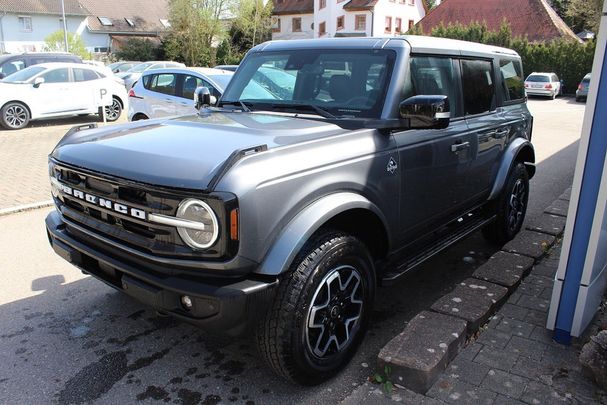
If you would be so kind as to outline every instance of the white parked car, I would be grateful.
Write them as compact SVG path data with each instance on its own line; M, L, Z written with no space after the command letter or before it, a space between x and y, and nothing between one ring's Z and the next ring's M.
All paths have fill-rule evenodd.
M193 96L197 87L204 86L210 90L212 102L219 98L227 86L233 75L231 71L208 68L171 68L146 71L141 78L129 92L129 110L128 117L130 121L152 118L191 114L195 113L194 101Z
M127 107L127 95L122 81L113 76L109 76L93 66L71 63L46 63L29 67L13 74L0 81L0 124L7 129L19 129L27 126L30 120L76 115L97 114L102 115L102 106L105 106L105 113L107 121L114 121L119 118L123 109Z
M147 62L140 63L134 66L130 69L124 72L117 73L116 76L124 81L125 85L127 91L131 89L133 86L139 79L144 71L155 69L185 67L185 64L177 62L165 61L149 61Z
M524 83L525 88L527 95L547 96L554 99L561 94L561 83L558 77L555 73L533 72L527 78Z

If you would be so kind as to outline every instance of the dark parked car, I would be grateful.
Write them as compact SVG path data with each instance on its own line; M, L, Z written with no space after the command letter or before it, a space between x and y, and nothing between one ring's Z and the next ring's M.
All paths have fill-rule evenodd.
M580 82L576 91L576 101L579 102L587 99L589 88L591 76L591 73L587 73L584 77L581 82Z
M531 140L533 119L527 108L521 58L510 49L436 38L405 36L396 38L341 38L268 42L249 51L216 106L210 106L210 90L200 86L194 93L200 113L182 117L152 120L101 128L72 128L50 155L49 170L56 209L46 219L49 240L57 254L100 280L167 314L213 331L234 335L253 332L260 352L272 369L285 378L304 384L320 383L336 373L352 358L368 326L377 287L394 282L432 256L480 228L488 239L501 245L521 231L536 161ZM264 86L257 82L263 72Z
M41 52L43 53L30 53L14 54L0 55L0 79L30 66L45 63L57 62L74 63L82 63L82 59L75 55L67 53Z

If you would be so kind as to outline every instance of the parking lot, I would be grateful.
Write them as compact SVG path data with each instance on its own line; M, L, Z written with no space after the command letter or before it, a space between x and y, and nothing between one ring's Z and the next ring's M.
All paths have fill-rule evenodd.
M425 309L457 283L466 278L496 250L477 233L426 263L417 272L391 287L382 289L378 295L372 327L356 357L339 376L317 387L299 387L288 384L277 378L266 368L256 354L250 337L235 339L215 338L192 326L156 316L154 312L126 296L79 272L54 254L47 244L43 219L51 207L0 217L0 379L0 403L124 403L161 401L188 404L240 403L244 404L291 403L321 404L339 402L373 373L378 352L419 311ZM532 180L528 217L533 217L571 185L584 109L584 105L568 98L554 100L531 99L529 106L535 118L533 136L538 166L537 176ZM20 131L0 131L0 209L49 200L50 192L46 167L46 157L56 143L71 126L91 121L95 116L40 123Z

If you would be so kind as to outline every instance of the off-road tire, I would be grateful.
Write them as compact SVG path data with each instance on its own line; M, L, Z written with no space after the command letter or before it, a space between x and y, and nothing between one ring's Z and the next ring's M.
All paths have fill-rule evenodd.
M13 102L6 103L0 110L0 123L3 128L10 130L16 130L24 128L28 125L31 118L29 110L25 105L19 102Z
M489 241L499 245L502 245L513 239L515 235L519 232L523 224L528 202L529 190L529 176L524 164L516 161L511 169L505 185L499 196L492 204L495 209L496 219L482 230L484 237ZM524 188L524 194L514 202L512 198L515 191L515 186ZM517 219L513 225L512 221L512 214L514 209L513 205L520 209L516 216Z
M273 302L268 311L261 319L256 330L256 341L259 352L270 367L279 375L298 384L311 385L320 383L334 375L345 366L352 357L364 336L372 309L375 290L375 278L373 262L366 246L353 236L337 231L322 231L309 240L296 258L288 271L282 277ZM309 320L315 321L318 314L314 313L312 305L317 302L318 292L335 271L351 266L359 272L362 301L360 319L357 329L348 340L344 340L344 348L339 352L338 343L334 345L336 352L324 358L316 356L314 350L310 345L310 333ZM323 314L330 313L333 317L333 308L327 307ZM342 289L339 293L349 294ZM319 337L315 343L321 342Z

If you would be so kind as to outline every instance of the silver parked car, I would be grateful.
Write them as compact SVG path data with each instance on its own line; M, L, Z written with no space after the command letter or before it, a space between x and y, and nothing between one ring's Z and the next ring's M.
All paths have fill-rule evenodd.
M151 61L138 64L133 67L125 72L119 73L115 75L124 80L127 92L141 76L144 71L154 69L168 68L179 67L186 67L183 63L167 61Z
M135 121L143 119L192 114L196 113L193 96L197 87L203 86L209 89L213 103L217 101L227 86L233 76L233 72L211 68L170 68L145 71L140 80L129 90L129 112L128 116L130 121Z
M578 102L587 99L589 88L591 76L591 73L587 73L589 74L585 75L581 82L580 82L576 91L576 101Z

